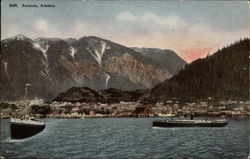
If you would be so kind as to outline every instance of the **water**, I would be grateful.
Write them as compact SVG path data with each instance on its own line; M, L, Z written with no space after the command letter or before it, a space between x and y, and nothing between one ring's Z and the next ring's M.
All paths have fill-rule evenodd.
M137 119L129 118L109 118L107 119L46 119L46 127L44 131L30 138L22 140L10 140L9 133L9 120L5 119L1 121L1 156L8 158L76 158L103 159L118 158L152 159L175 158L213 158L247 158L249 151L249 119L229 119L229 123L226 127L220 128L152 128L152 121L157 119L149 118L141 118Z

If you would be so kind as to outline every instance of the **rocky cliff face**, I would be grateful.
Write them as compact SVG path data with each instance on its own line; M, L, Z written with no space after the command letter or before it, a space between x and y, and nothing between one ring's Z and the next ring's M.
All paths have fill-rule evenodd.
M81 87L85 86L95 90L111 88L117 88L125 90L146 89L151 88L166 79L171 77L187 64L179 57L175 53L171 51L171 55L163 50L160 55L153 50L146 50L132 49L107 40L96 37L84 37L77 40L71 38L62 40L57 38L39 38L33 40L22 35L17 36L1 41L0 68L1 78L0 76L1 94L1 100L17 100L26 97L32 98L36 96L40 98L51 99L61 92L63 92L74 86ZM162 56L158 60L157 56Z
M179 70L183 68L183 66L187 64L186 61L185 61L181 58L175 52L171 50L162 49L154 48L141 48L133 47L132 49L143 54L145 56L151 59L156 62L158 67L165 69L167 68L171 74L175 74L178 73Z

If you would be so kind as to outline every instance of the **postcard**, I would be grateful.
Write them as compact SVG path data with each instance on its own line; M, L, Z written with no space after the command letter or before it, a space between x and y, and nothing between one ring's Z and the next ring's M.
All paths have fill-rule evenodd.
M159 0L148 1L144 0L123 1L103 0L1 0L1 42L0 65L0 122L1 126L0 159L18 158L79 159L180 159L184 158L197 159L213 159L217 158L237 159L249 158L249 127L250 105L249 85L250 18L249 1L193 1L173 0L169 1Z

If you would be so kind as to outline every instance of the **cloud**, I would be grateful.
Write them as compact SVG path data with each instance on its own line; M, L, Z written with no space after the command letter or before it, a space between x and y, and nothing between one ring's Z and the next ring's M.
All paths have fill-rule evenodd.
M183 58L188 62L190 62L194 60L195 59L204 57L204 56L208 54L206 53L210 53L214 48L204 48L196 47L198 48L189 47L191 48L186 48L181 51L185 53L184 55L183 53Z
M35 29L38 31L46 31L48 28L47 21L44 19L40 19L36 21L35 24Z
M73 27L68 29L72 31L69 32L72 32L73 35L71 36L78 37L79 37L79 35L81 36L89 32L90 31L89 28L89 24L81 20L78 19L74 21L72 26Z
M176 46L172 45L172 48L175 48L178 53L185 59L189 62L190 62L198 58L200 58L204 57L209 53L215 53L217 50L229 45L245 37L249 37L249 28L245 29L232 31L215 29L211 26L206 24L198 23L200 24L189 25L186 29L185 36L181 36L180 34L176 34L177 38L179 38L179 42L177 41L174 43L181 44L180 46ZM174 41L175 37L171 40Z
M118 32L114 32L116 31L114 26L112 24L108 23L101 23L98 21L88 21L80 19L76 19L68 29L67 27L67 32L68 32L67 36L69 37L80 38L84 36L98 36L102 38L109 38L112 36L119 36L119 34Z
M123 12L122 12L117 15L117 19L120 21L124 21L122 20L129 21L134 21L138 19L138 17L137 17L131 13L127 11Z
M2 27L1 30L2 28L1 33L1 40L3 40L3 39L11 37L17 35L21 33L17 26L13 25L11 25L7 27Z
M144 12L144 14L140 16L137 16L130 12L126 11L124 12L122 12L117 15L117 20L120 21L126 21L130 22L135 21L138 23L142 23L150 25L155 24L153 25L158 25L172 27L182 27L187 25L185 21L185 20L180 17L176 15L162 16L160 16L152 12Z
M185 26L186 24L186 23L183 19L176 15L164 16L160 16L151 12L147 12L142 16L142 20L145 22L151 22L164 26L176 27L181 26Z
M208 52L212 53L220 48L236 41L244 37L249 37L249 28L236 30L232 31L219 29L201 21L198 23L192 23L183 19L182 17L176 14L169 14L165 16L156 14L152 12L145 12L140 14L136 14L126 11L117 14L116 19L108 22L101 21L93 19L86 19L82 18L72 19L69 25L61 25L49 19L34 19L30 23L34 25L28 25L25 27L18 27L21 25L13 25L12 21L8 22L8 21L3 25L2 30L1 39L10 37L21 33L31 38L44 37L53 37L66 38L70 37L75 38L79 38L83 36L96 36L116 42L129 47L131 46L146 47L155 47L165 49L170 49L176 51L178 54L189 62L201 57L205 57Z

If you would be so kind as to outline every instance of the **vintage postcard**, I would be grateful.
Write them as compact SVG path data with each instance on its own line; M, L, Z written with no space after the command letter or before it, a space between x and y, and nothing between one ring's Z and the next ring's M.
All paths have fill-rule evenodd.
M173 0L169 1L159 0L124 0L120 1L108 0L1 0L1 41L0 64L0 122L1 126L0 159L26 158L63 159L180 159L188 158L193 159L244 159L249 158L249 119L250 111L249 88L250 16L249 1L197 1Z

